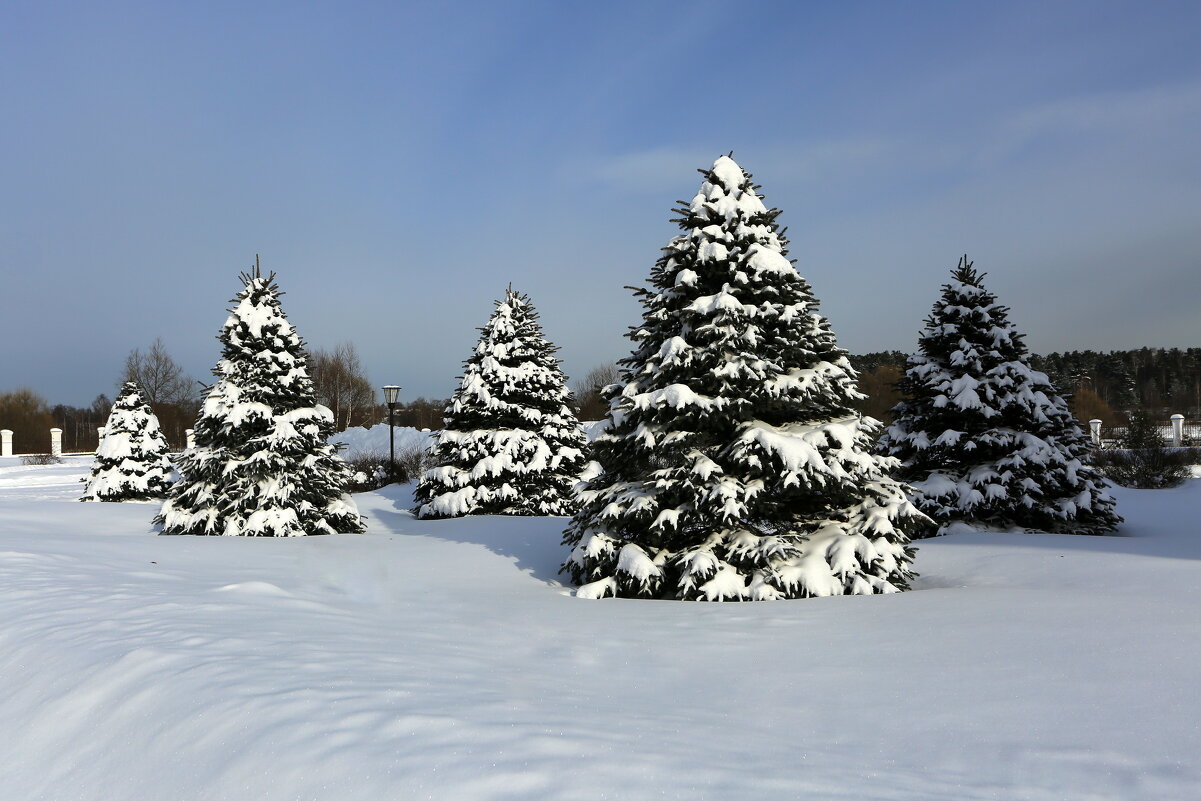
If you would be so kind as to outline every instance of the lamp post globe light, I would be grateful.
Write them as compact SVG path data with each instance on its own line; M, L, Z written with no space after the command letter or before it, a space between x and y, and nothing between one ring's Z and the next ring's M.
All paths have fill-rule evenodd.
M395 447L394 446L395 437L394 426L394 414L401 387L396 385L387 385L382 388L384 393L385 402L388 407L389 413L390 455L389 481L396 481Z

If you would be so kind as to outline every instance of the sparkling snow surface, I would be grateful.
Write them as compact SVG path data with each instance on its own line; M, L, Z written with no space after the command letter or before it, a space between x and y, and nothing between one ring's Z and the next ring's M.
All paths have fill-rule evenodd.
M355 496L369 523L368 534L290 539L155 537L148 526L157 504L79 504L75 499L90 458L23 468L14 458L0 464L0 798L84 801L383 799L578 801L582 799L1012 801L1201 798L1201 531L1201 479L1168 491L1117 490L1126 537L967 533L922 541L915 592L891 595L743 604L579 600L557 578L563 518L413 520L407 487Z

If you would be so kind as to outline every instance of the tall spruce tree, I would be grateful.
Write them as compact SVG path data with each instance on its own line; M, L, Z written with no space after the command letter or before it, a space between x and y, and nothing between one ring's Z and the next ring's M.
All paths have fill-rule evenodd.
M557 349L546 340L528 297L509 288L487 323L471 357L465 363L461 384L445 410L445 427L434 434L431 449L433 466L422 475L415 491L416 515L425 518L444 518L475 514L524 515L561 515L573 512L574 488L584 464L585 437L571 406L572 397L555 355Z
M563 567L580 586L577 595L716 600L751 600L894 592L908 588L913 553L909 535L929 522L906 498L907 488L888 477L896 461L873 455L871 448L879 424L852 411L857 378L808 285L787 257L787 242L749 177L731 158L722 156L704 174L701 190L678 210L681 233L671 241L651 272L649 286L635 290L644 308L642 323L629 332L636 348L622 363L621 380L606 391L610 406L606 430L592 444L599 470L582 490L581 506L563 540L573 548Z
M999 304L965 255L953 272L919 335L919 351L909 358L905 375L897 385L905 398L894 408L895 420L880 440L880 452L902 459L901 476L913 484L915 504L941 524L957 521L997 527L1020 527L1067 533L1098 534L1112 531L1121 521L1112 498L1092 464L1090 444L1046 375L1031 369L1023 339L1008 318L1008 307Z
M294 536L361 532L365 528L353 501L344 493L351 472L326 439L334 431L331 411L315 402L304 343L284 316L273 274L263 277L257 267L241 277L244 287L218 337L223 346L223 357L212 370L217 379L209 390L194 428L195 446L183 454L178 465L183 478L175 484L156 521L164 534L251 536Z
M81 501L110 501L149 500L164 497L170 487L173 468L168 455L169 446L161 432L158 419L149 404L144 400L137 384L131 381L123 384L120 394L110 410L92 470L83 480L86 488Z

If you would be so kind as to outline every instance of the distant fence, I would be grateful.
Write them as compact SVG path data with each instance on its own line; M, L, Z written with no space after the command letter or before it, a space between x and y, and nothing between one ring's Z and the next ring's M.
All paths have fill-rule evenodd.
M1187 422L1182 414L1174 414L1166 423L1160 423L1158 427L1160 433L1168 445L1176 447L1190 447L1201 446L1201 421ZM1100 419L1089 420L1089 433L1093 444L1099 447L1114 447L1124 436L1127 430L1125 426L1104 426Z
M1168 444L1176 447L1201 446L1201 421L1186 422L1183 415L1174 414L1166 424L1160 423L1159 430ZM1088 429L1093 445L1100 447L1113 447L1125 433L1125 426L1104 426L1100 419L1090 420ZM0 457L10 457L14 455L14 432L4 428L0 433ZM62 437L62 429L52 427L49 432L49 454L56 456L63 456ZM193 429L185 430L187 449L194 446ZM19 451L23 453L44 453L48 451L38 449ZM355 429L351 429L330 439L344 438ZM99 441L103 441L104 427L99 427L97 431Z
M41 454L48 453L53 456L64 456L62 440L62 429L52 427L49 431L49 450L37 447L33 450L20 450L19 453L26 454ZM14 453L14 431L3 428L0 432L0 457L12 457ZM194 446L193 430L188 428L185 432L186 438L186 447L190 448ZM100 426L97 430L97 442L103 441L104 428ZM22 447L28 448L28 443L17 443ZM85 455L91 452L83 452L79 455Z

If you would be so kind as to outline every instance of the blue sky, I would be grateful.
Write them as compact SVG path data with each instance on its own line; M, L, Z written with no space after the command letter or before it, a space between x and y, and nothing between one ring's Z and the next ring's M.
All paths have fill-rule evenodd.
M638 320L638 306L624 286L641 282L673 232L671 207L698 188L697 170L731 149L787 224L798 269L810 280L843 345L855 352L910 348L947 272L964 251L976 261L1035 351L1201 345L1201 61L1196 44L1201 8L1197 3L393 3L104 3L0 2L0 269L3 273L0 392L29 385L53 402L83 404L114 388L125 354L160 337L191 373L205 379L219 354L215 336L242 271L259 253L285 289L284 309L312 346L355 342L374 384L400 383L406 396L448 396L477 333L507 284L530 294L571 376L628 353L624 331Z

